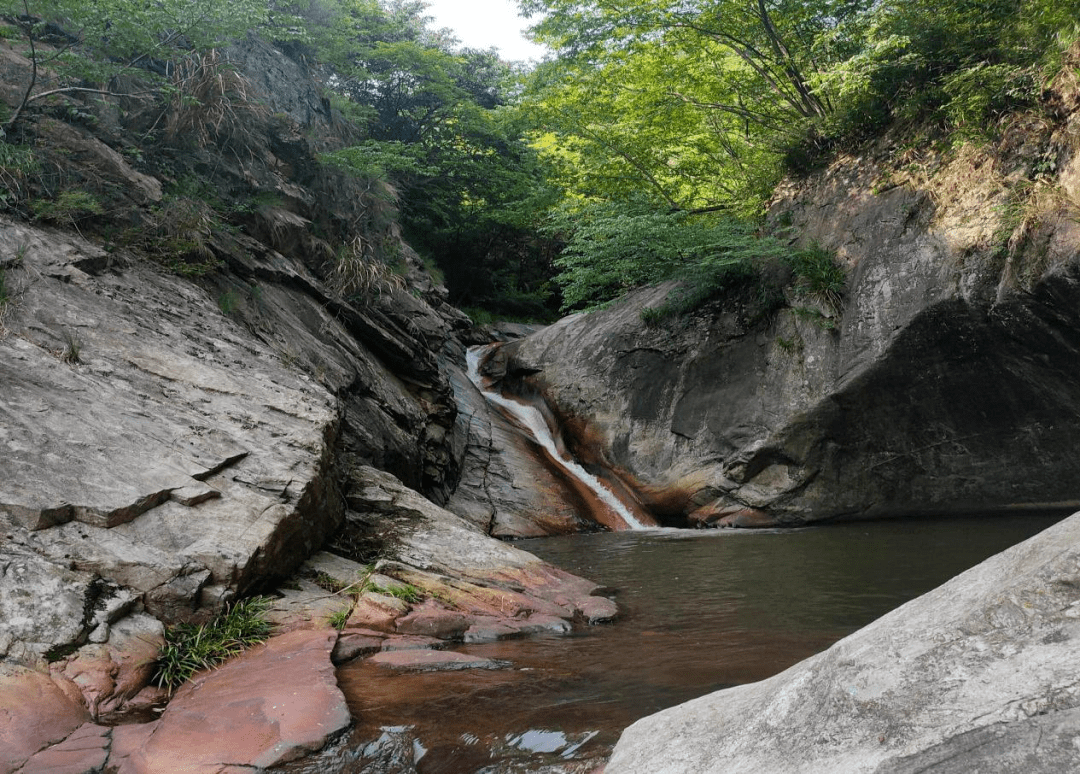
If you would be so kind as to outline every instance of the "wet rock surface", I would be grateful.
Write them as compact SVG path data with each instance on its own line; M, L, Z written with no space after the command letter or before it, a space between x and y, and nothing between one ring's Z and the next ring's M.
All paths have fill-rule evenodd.
M492 535L500 537L532 537L555 534L565 534L596 529L596 523L589 517L587 508L573 489L544 460L542 452L523 438L521 433L487 401L461 368L450 368L450 376L459 412L455 431L462 448L461 479L457 488L447 503L447 508L467 519Z
M348 180L319 166L314 155L335 122L305 64L264 43L252 39L227 54L250 77L251 95L281 114L245 113L245 151L239 155L210 144L138 162L115 149L130 147L126 123L113 113L90 128L29 112L23 118L26 136L64 157L66 173L116 194L126 240L99 241L5 216L0 220L0 261L8 303L0 305L0 657L4 672L0 703L18 722L0 727L11 738L0 771L27 766L62 767L72 755L97 756L73 731L83 723L129 723L162 708L167 697L148 685L165 625L205 622L235 598L272 588L312 558L343 525L346 506L341 483L356 464L386 469L417 501L446 501L458 482L460 457L453 392L447 370L461 348L451 338L469 323L424 272L417 256L403 244L402 258L413 293L386 291L348 300L327 281L326 244L313 236L313 221L322 216L353 224L362 208ZM331 616L354 607L352 594L316 584L319 573L337 573L340 557L321 555L275 596L270 617L281 637L325 637ZM163 752L153 740L222 709L177 698L169 705L167 726L119 725L105 734L113 764L134 770ZM170 254L161 221L180 177L215 190L217 211L199 210L213 225L198 234L197 257ZM543 572L528 564L482 563L484 533L457 521L437 534L469 533L473 586L491 569L508 585L513 574L540 572L534 585L547 594ZM381 613L379 649L417 645L394 625L412 607L399 599L368 593L361 601ZM30 63L0 41L4 85L26 77ZM456 609L453 627L430 620L411 628L460 639L474 621ZM339 658L362 657L373 645L354 609L352 639ZM223 211L258 194L275 201L250 211ZM415 535L407 560L426 567L424 537ZM353 584L370 560L361 549L346 573ZM566 599L591 592L565 576ZM22 91L3 86L0 97L18 100ZM533 603L549 612L553 604L540 595ZM557 612L573 618L572 603Z
M337 684L330 657L336 638L334 632L322 631L296 631L274 638L239 657L186 683L178 692L149 733L149 737L128 756L118 770L123 773L201 770L224 765L266 768L320 749L350 725L351 717Z
M1080 653L1080 598L1077 571L1080 561L1080 513L981 564L872 623L823 652L767 680L714 693L641 720L625 731L606 770L607 774L730 772L941 772L982 770L1052 772L1073 770L1080 766L1080 750L1076 745L1076 715L1080 702L1075 673Z

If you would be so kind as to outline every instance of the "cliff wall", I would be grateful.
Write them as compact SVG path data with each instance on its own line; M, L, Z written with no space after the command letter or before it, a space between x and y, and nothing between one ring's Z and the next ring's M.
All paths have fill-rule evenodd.
M910 152L885 141L859 156L840 156L826 170L781 186L770 208L770 226L834 252L847 274L847 289L840 306L789 296L786 309L766 315L751 293L732 293L679 320L651 327L642 322L641 309L661 306L671 287L647 288L600 312L570 317L509 347L509 369L541 391L577 432L579 448L635 481L646 502L673 523L740 524L792 523L833 518L1076 507L1080 502L1080 462L1070 451L1080 425L1080 389L1072 375L1080 364L1080 225L1080 158L1076 153L1080 117L1068 112L1057 122L1016 117L999 142Z

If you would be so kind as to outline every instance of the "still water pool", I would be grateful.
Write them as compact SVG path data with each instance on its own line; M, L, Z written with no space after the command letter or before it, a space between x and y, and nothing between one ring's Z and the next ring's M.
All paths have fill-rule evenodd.
M339 679L358 722L352 735L334 750L293 771L346 772L353 774L507 774L511 772L586 772L602 762L626 726L642 716L723 687L766 678L819 651L858 628L986 558L1048 527L1062 516L1027 514L1007 517L851 523L782 531L698 531L657 530L583 535L523 541L517 545L562 568L610 587L623 613L615 624L579 629L574 634L460 647L460 651L504 660L513 665L504 670L412 675L393 674L361 662L339 668Z

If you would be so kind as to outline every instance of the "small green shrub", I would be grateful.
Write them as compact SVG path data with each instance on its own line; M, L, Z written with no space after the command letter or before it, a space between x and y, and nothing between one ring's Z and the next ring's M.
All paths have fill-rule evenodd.
M240 297L236 291L230 289L221 294L218 299L218 305L222 313L228 315L235 311L239 307Z
M61 192L55 200L37 200L30 205L36 219L57 224L73 224L82 219L92 215L99 215L104 212L103 207L94 195L86 191L69 189Z
M154 681L159 686L174 689L186 681L198 671L215 666L239 654L248 647L266 640L270 633L270 624L265 616L271 601L265 597L252 597L228 606L223 612L209 623L200 625L184 624L167 629L165 635L165 645L159 653Z

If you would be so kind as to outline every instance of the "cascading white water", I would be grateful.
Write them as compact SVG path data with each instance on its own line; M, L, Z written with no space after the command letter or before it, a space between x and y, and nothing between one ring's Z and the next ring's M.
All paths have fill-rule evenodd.
M636 530L647 529L622 501L597 478L584 469L580 464L561 453L548 425L540 411L536 408L505 397L497 392L486 388L479 370L479 365L484 352L488 347L481 345L469 349L467 353L468 376L488 401L504 408L530 433L533 439L548 452L552 460L589 489L625 522L628 527Z

